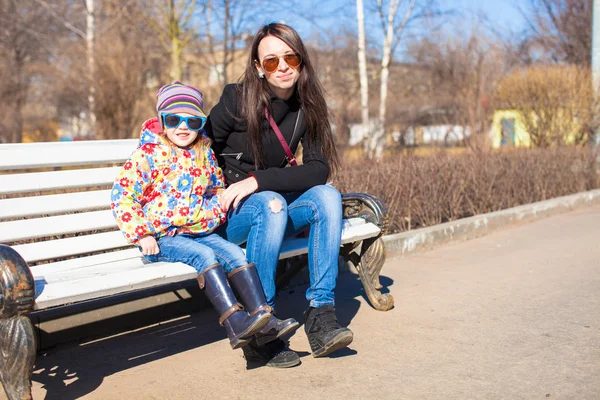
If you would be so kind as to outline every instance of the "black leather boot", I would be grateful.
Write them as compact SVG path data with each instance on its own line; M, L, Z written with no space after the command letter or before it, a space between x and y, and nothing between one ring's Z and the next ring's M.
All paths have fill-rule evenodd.
M305 320L305 329L312 351L313 357L322 357L347 346L353 341L353 333L347 328L341 327L338 322L333 305L326 305L316 308L310 307L304 312Z
M251 316L263 310L272 313L269 322L258 332L255 335L257 345L261 346L265 344L281 337L292 333L299 328L299 324L294 318L289 318L285 320L281 320L275 317L273 309L267 304L257 271L255 265L253 263L240 267L229 273L228 277L233 287L237 292L243 304Z
M255 339L252 339L248 345L242 348L247 364L247 368L250 368L258 366L265 366L276 368L288 368L296 366L301 363L299 356L293 351L289 349L287 343L280 339L273 340L265 345L260 346L257 344Z
M264 311L257 313L253 316L249 315L237 301L222 268L220 264L215 264L210 266L199 274L197 278L199 285L215 308L220 315L219 321L220 325L225 327L229 338L231 347L234 349L247 345L251 337L268 323L270 318L270 313Z

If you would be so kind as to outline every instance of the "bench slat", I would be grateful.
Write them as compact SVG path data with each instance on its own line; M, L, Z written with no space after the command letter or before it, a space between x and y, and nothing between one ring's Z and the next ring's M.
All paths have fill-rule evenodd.
M56 214L87 210L97 208L107 208L110 201L110 190L69 193L53 195L37 196L21 198L5 199L0 200L0 219L29 217L33 217L45 214Z
M78 301L88 300L114 294L176 282L195 278L196 274L192 267L179 263L160 263L146 264L137 249L131 249L120 252L111 253L41 265L32 268L36 284L36 309L42 309ZM361 219L344 220L344 227L342 237L342 244L360 240L377 235L380 231L378 227ZM283 245L281 259L306 253L308 238L303 238L287 239Z
M42 269L34 271L34 279L41 281L43 280L46 285L50 285L72 281L80 281L92 277L111 274L118 279L121 274L153 264L145 261L138 251L138 256L133 258L121 260L116 260L109 263L105 263L94 266L87 266L75 270L71 269L64 269L61 271L50 271L44 274ZM164 263L167 265L171 265L175 263Z
M33 309L38 310L60 305L64 305L85 300L109 296L125 292L148 288L195 278L197 272L191 267L181 263L154 263L130 270L114 273L104 273L99 271L82 279L77 279L51 284L46 283L46 278L42 276L35 277L36 289L36 301Z
M0 194L27 193L52 190L81 188L98 186L111 185L121 169L121 167L106 167L104 168L96 168L72 170L16 174L0 175Z
M116 228L117 224L110 210L103 210L83 213L63 215L59 216L4 222L0 223L0 243L4 243L64 234L70 234L103 229Z
M57 142L14 144L0 144L0 170L8 170L38 168L62 166L75 166L105 164L122 163L130 156L137 146L139 139L129 139L125 140L107 140L72 142Z
M138 262L134 260L141 260L141 252L136 248L129 248L131 249L122 250L106 253L60 261L44 264L37 265L31 268L35 276L36 275L50 275L54 273L58 274L67 271L70 273L79 269L97 266L105 264L107 265L118 262Z
M127 242L123 235L120 231L113 231L81 236L30 243L12 246L22 256L25 261L29 263L62 258L70 256L94 253L100 251L111 250L128 246ZM88 262L81 258L83 264Z

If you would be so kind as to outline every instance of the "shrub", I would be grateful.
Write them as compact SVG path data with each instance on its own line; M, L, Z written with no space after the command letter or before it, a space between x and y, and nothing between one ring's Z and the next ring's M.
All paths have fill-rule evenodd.
M517 70L508 75L500 81L496 89L495 98L499 106L503 108L516 110L520 115L526 130L529 134L533 146L541 147L558 146L565 144L583 144L587 142L590 134L597 128L596 112L598 104L594 99L594 93L591 81L591 70L575 66L555 66L535 66Z
M442 151L429 156L416 156L397 153L379 162L363 161L346 162L334 184L342 193L355 191L366 192L380 198L387 206L390 216L389 233L409 230L552 198L600 187L600 181L595 165L595 158L588 148L564 147L551 150L533 149L516 149L488 154L465 153L452 155Z

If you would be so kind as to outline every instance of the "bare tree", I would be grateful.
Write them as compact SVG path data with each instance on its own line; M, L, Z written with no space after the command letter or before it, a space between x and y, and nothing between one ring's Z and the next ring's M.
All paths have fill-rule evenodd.
M195 34L195 29L193 25L197 2L196 0L148 0L147 9L147 17L150 27L155 30L159 40L165 51L170 56L170 76L171 80L182 80L182 55L185 48L189 45Z
M50 56L48 49L44 43L43 30L49 29L48 20L44 12L31 1L0 0L0 18L3 22L0 31L0 52L2 63L0 70L0 102L4 103L3 99L11 99L2 105L4 110L12 109L12 113L5 111L5 115L12 115L11 119L3 118L0 125L3 129L0 136L4 136L4 140L12 142L21 142L23 138L24 124L23 110L26 104L32 81L37 74L36 67L37 63Z
M231 67L242 54L237 50L246 48L247 43L256 27L256 23L265 10L262 6L267 3L263 0L257 0L250 2L243 0L207 0L205 16L204 33L206 40L202 54L205 59L205 65L210 68L212 73L216 75L222 86L239 77L231 75Z
M141 122L155 115L155 90L156 80L163 72L160 68L165 56L151 29L143 19L134 18L142 12L143 4L132 1L123 9L123 3L118 0L104 0L104 18L114 22L111 29L104 33L98 41L98 46L104 49L102 56L97 59L98 70L96 75L98 84L97 102L98 128L98 138L127 138L138 135Z
M86 50L88 69L88 90L89 122L92 136L95 136L96 119L96 96L95 73L95 69L96 65L95 60L96 21L95 6L95 0L85 0L86 16L86 30L85 34Z
M381 47L380 90L380 100L378 118L376 123L365 143L367 154L369 158L380 158L382 154L385 141L386 115L389 71L389 67L395 52L402 39L404 33L410 23L424 17L431 17L439 13L434 12L435 0L410 0L405 3L401 0L388 0L386 9L386 3L382 0L377 0L375 9L380 23L383 35L383 42ZM397 18L399 11L404 9L404 14L401 19Z
M364 8L362 0L356 0L358 32L358 57L360 82L361 106L362 128L363 132L368 132L369 126L369 116L368 93L368 79L367 70L366 47L364 15Z
M534 46L543 49L548 57L555 62L565 62L589 67L590 61L592 34L592 0L529 0L528 6L522 10L532 32L527 41L529 47Z
M494 109L492 99L496 83L511 66L509 57L504 45L487 36L480 28L475 27L466 38L461 37L464 33L446 31L412 44L409 48L408 54L430 74L431 82L429 92L424 94L429 100L430 107L435 110L445 124L458 127L462 132L464 144L479 152L490 147L486 143Z
M36 0L36 2L46 10L58 21L69 30L84 40L86 44L87 78L88 97L87 95L88 108L87 113L90 132L87 133L94 138L95 132L96 116L95 112L96 94L96 89L95 72L96 68L95 61L95 43L97 35L96 30L96 5L95 0L85 0L84 9L86 18L85 31L79 28L62 15L56 10L59 6L58 2L51 4L44 0Z
M339 146L347 146L350 138L349 124L360 119L361 111L360 87L358 74L356 54L356 39L350 31L342 30L337 35L322 40L319 44L318 49L310 46L309 49L313 63L325 90L326 98L335 126L336 141Z
M382 0L377 0L378 12L385 35L382 49L383 53L381 61L380 101L377 128L372 134L369 147L369 157L381 158L383 150L385 135L385 122L388 87L389 67L393 50L400 40L413 11L416 0L411 0L405 12L403 20L398 24L395 23L396 15L401 4L402 0L390 0L388 8L387 17L384 11Z

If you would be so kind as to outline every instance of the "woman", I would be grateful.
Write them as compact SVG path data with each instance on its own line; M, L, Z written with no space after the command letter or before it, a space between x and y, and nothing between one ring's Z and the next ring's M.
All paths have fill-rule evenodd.
M335 315L334 298L341 234L342 211L340 193L326 183L331 171L337 169L339 164L322 89L302 40L294 29L284 24L272 23L261 28L254 37L246 68L239 84L226 86L219 102L211 111L207 125L208 135L214 139L214 148L220 157L228 186L221 199L223 208L228 210L228 221L216 232L237 245L246 242L247 260L256 264L269 306L274 307L276 267L283 239L309 228L309 243L308 250L310 285L305 295L310 304L304 314L306 331L314 357L321 357L350 344L353 338L351 330L340 326ZM288 349L280 337L297 329L298 323L292 319L281 321L273 316L270 322L243 351L248 361L260 361L274 367L288 367L300 364L299 356ZM303 165L287 167L290 160L285 153L294 153L300 142L303 148ZM276 136L278 129L286 143ZM273 117L271 125L267 117Z

